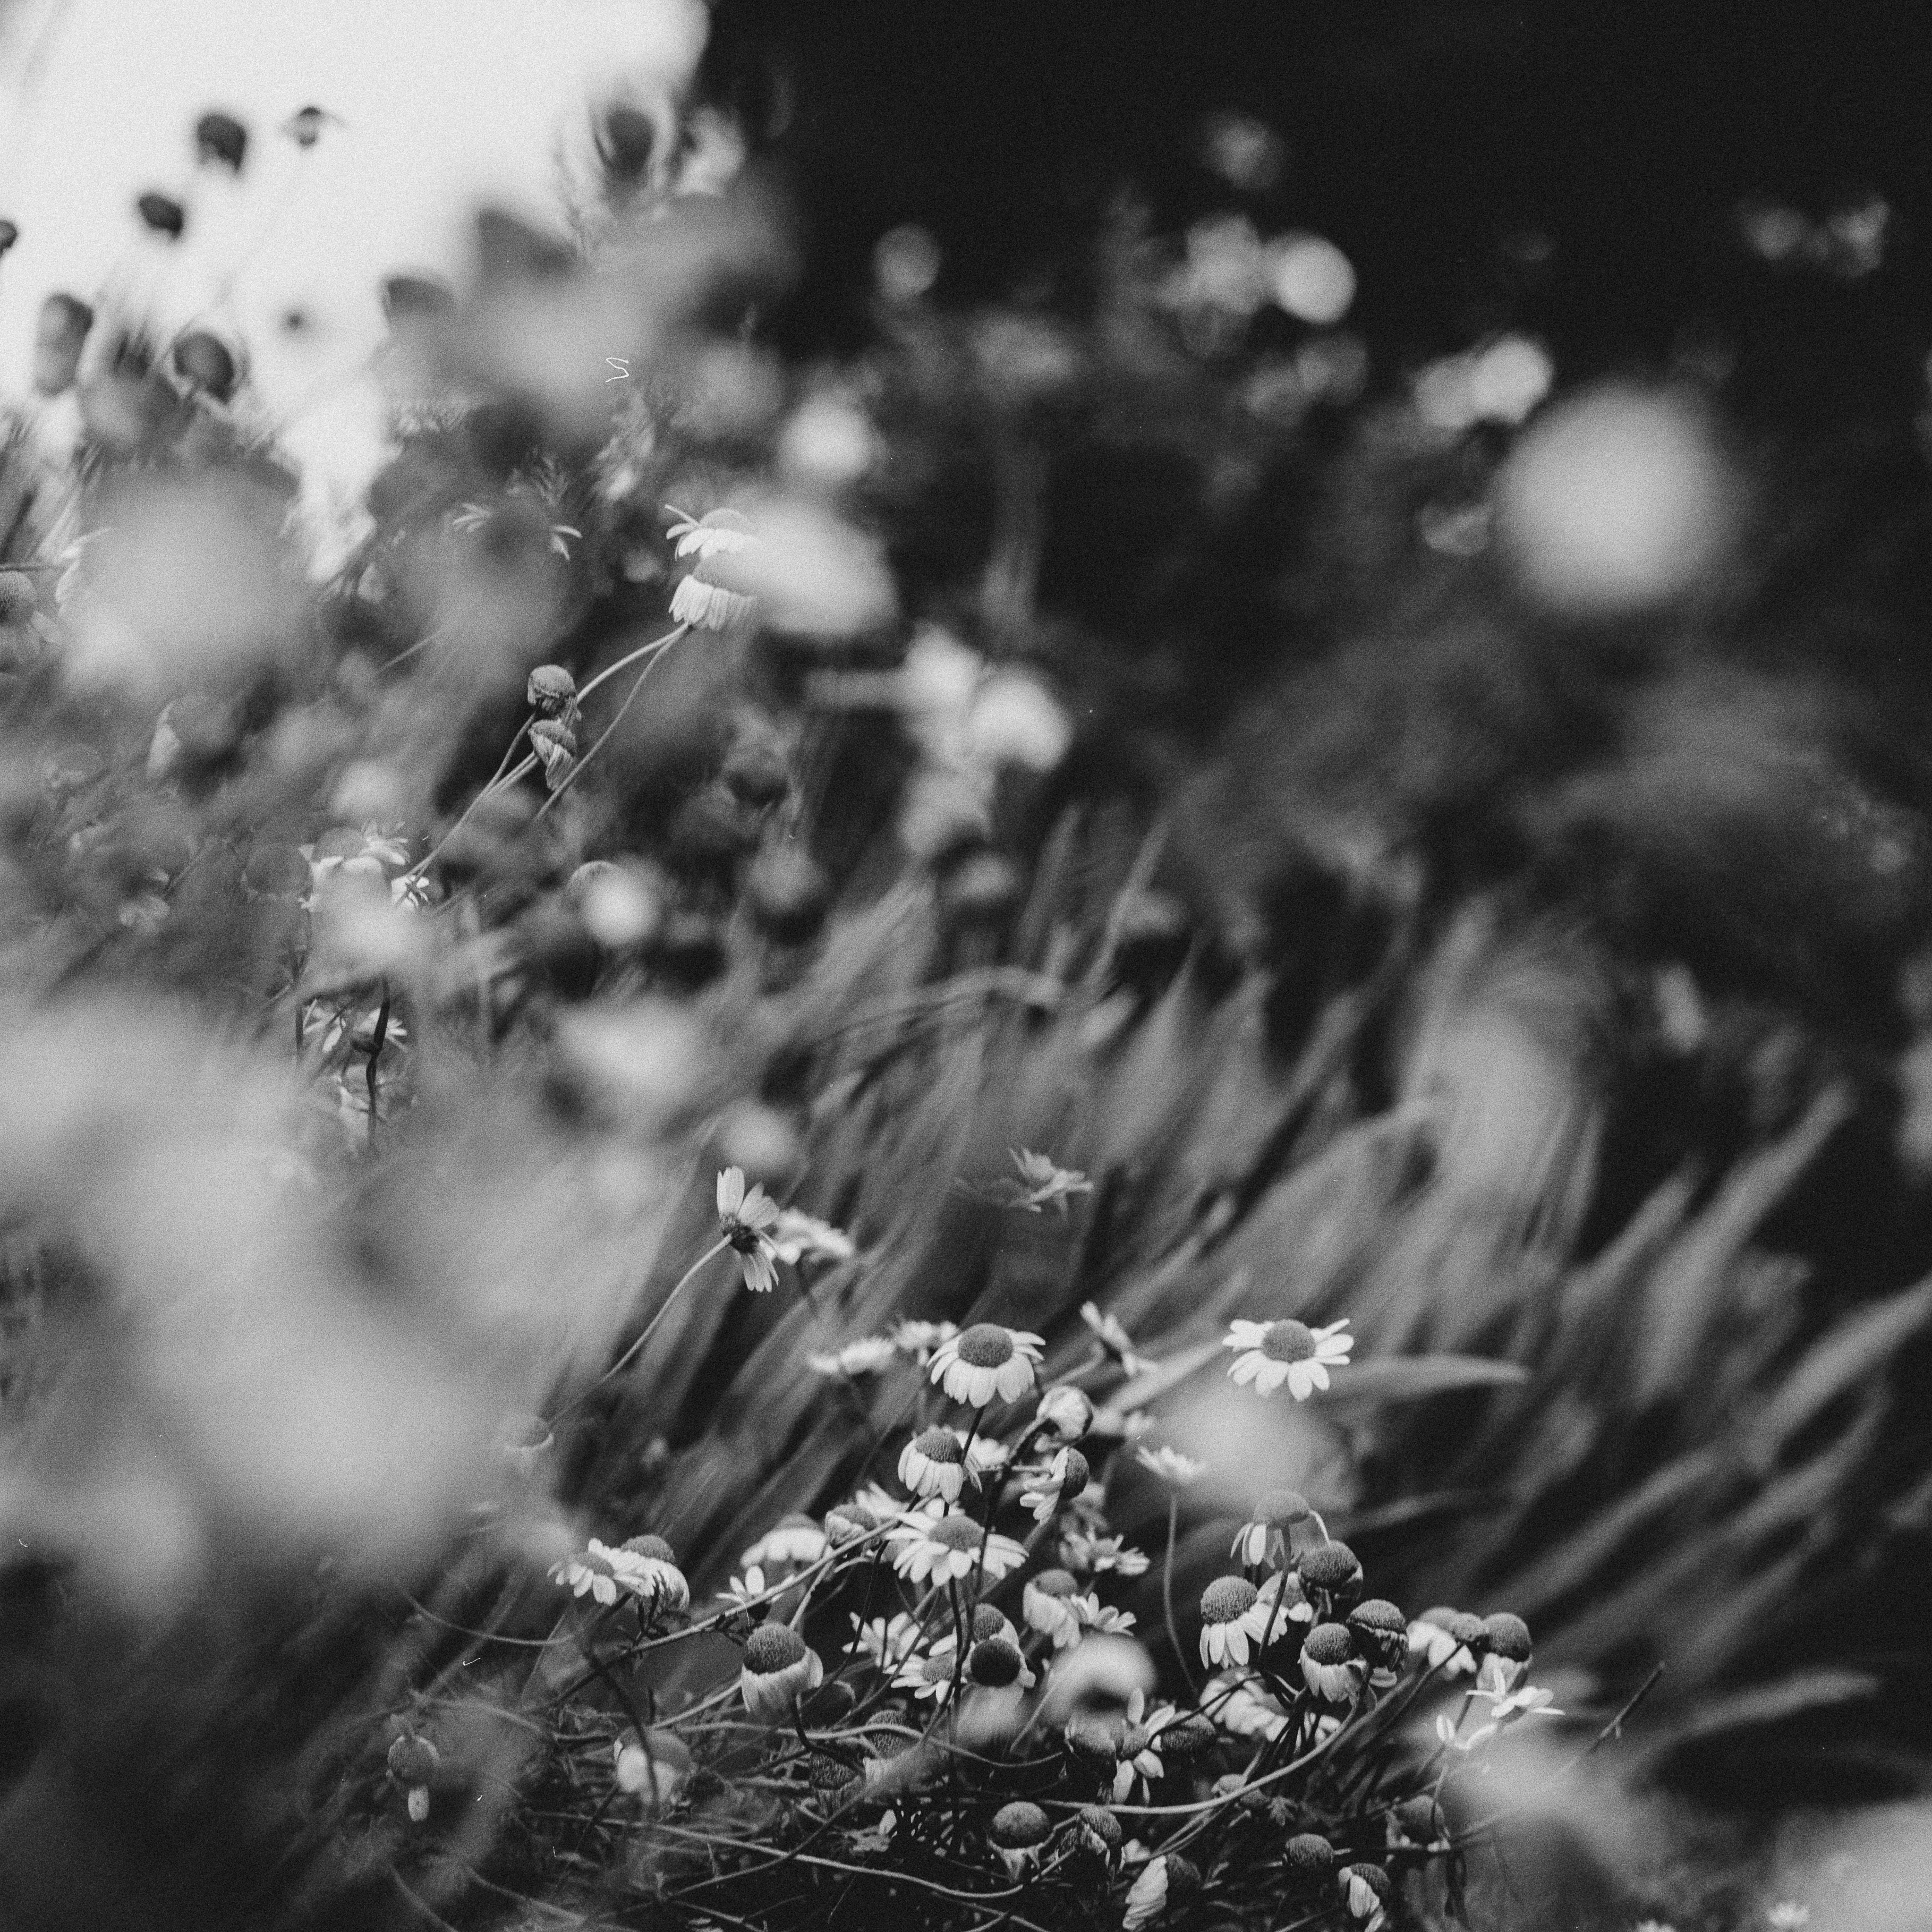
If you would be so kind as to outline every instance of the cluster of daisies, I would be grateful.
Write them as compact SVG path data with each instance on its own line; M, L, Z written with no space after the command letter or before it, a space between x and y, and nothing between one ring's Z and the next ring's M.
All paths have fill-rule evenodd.
M700 1640L736 1662L736 1685L695 1700L689 1736L663 1708L605 1743L611 1786L640 1801L646 1826L680 1806L687 1837L704 1810L694 1764L710 1752L755 1777L770 1806L742 1838L718 1826L704 1840L719 1872L740 1844L749 1888L773 1845L814 1844L862 1873L933 1872L989 1912L1036 1888L1066 1888L1038 1906L1058 1923L1150 1925L1201 1898L1238 1916L1247 1906L1376 1930L1453 1850L1466 1774L1516 1725L1552 1712L1548 1694L1528 1684L1531 1634L1520 1618L1436 1608L1413 1620L1367 1590L1360 1562L1301 1495L1264 1493L1233 1533L1228 1569L1198 1595L1187 1638L1172 1606L1172 1545L1161 1571L1109 1527L1108 1496L1119 1482L1190 1483L1202 1466L1100 1408L1084 1386L1151 1368L1114 1318L1087 1308L1094 1348L1068 1378L1042 1387L1042 1339L1000 1324L912 1322L814 1359L832 1377L915 1371L914 1413L856 1492L818 1516L788 1516L745 1550L728 1586L700 1612L670 1546L652 1534L589 1544L553 1573L577 1599L575 1642L606 1668L650 1671L652 1652ZM1237 1385L1306 1400L1348 1361L1347 1325L1240 1321L1226 1336ZM718 1183L719 1226L754 1288L776 1270L783 1210L731 1172ZM819 1253L851 1252L838 1232L810 1222L802 1238ZM710 1903L730 1906L729 1882L711 1879Z

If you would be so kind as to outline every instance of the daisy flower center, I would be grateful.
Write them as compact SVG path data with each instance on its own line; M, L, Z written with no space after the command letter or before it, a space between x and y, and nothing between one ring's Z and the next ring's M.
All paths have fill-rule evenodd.
M1010 1331L995 1324L978 1324L966 1330L958 1336L956 1349L959 1359L975 1368L994 1369L1011 1360L1015 1349Z
M1064 1569L1055 1568L1042 1571L1032 1580L1032 1587L1042 1595L1056 1598L1069 1598L1078 1594L1078 1584L1072 1574Z
M757 1252L761 1244L761 1237L756 1229L734 1217L726 1231L726 1237L730 1248L741 1255Z
M1271 1322L1260 1344L1261 1352L1270 1360L1290 1364L1312 1358L1316 1352L1315 1338L1310 1328L1299 1321L1289 1319Z
M928 1532L929 1540L955 1552L977 1550L983 1536L980 1527L966 1516L950 1516L936 1522Z
M914 1447L928 1462L951 1464L962 1463L964 1459L963 1445L951 1431L938 1426L926 1431L916 1438Z
M673 1548L667 1540L660 1536L646 1533L628 1540L622 1547L632 1554L674 1564L676 1560Z
M1203 1619L1212 1623L1225 1623L1237 1620L1255 1604L1258 1594L1256 1587L1245 1579L1232 1576L1220 1578L1208 1586L1201 1600Z
M1353 1642L1348 1632L1341 1625L1330 1624L1318 1626L1304 1640L1303 1654L1311 1661L1319 1665L1337 1665L1348 1661L1353 1652Z
M1289 1526L1308 1518L1311 1513L1306 1499L1298 1492L1290 1490L1274 1490L1264 1494L1256 1505L1256 1520L1272 1526Z
M803 1641L789 1626L768 1622L758 1626L747 1640L744 1655L746 1665L758 1675L772 1675L799 1661L806 1654Z

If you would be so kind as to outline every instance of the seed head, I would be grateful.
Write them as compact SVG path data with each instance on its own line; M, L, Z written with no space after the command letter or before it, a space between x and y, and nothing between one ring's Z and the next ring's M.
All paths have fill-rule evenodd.
M1304 1584L1331 1592L1347 1589L1361 1579L1361 1568L1352 1550L1342 1543L1332 1542L1306 1550L1300 1558L1300 1571Z
M1304 1641L1301 1654L1305 1659L1318 1665L1331 1666L1347 1663L1354 1654L1354 1641L1347 1629L1340 1624L1324 1623L1312 1628Z
M1284 1852L1290 1867L1298 1873L1312 1874L1325 1874L1334 1868L1336 1855L1329 1840L1318 1833L1306 1832L1292 1836L1287 1840Z
M745 1666L759 1676L772 1675L799 1662L806 1655L806 1646L796 1631L784 1624L767 1622L754 1629L746 1642L744 1654Z
M1045 1842L1052 1828L1047 1814L1039 1805L1022 1799L1004 1804L994 1815L990 1826L990 1834L995 1844L1012 1849L1025 1849Z
M1518 1663L1526 1662L1532 1654L1532 1638L1528 1627L1522 1618L1510 1612L1496 1612L1483 1621L1490 1652L1508 1660Z
M1235 1622L1256 1604L1258 1594L1256 1586L1244 1577L1230 1575L1217 1578L1206 1588L1201 1599L1201 1610L1204 1621L1215 1624Z

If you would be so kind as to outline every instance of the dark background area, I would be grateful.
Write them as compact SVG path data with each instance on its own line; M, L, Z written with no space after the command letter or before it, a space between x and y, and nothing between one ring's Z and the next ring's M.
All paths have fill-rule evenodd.
M1163 226L1231 200L1198 156L1202 116L1231 108L1267 122L1288 144L1287 166L1257 218L1313 226L1340 243L1361 272L1354 323L1384 356L1453 346L1503 321L1549 332L1575 368L1663 352L1689 321L1736 322L1745 302L1762 310L1761 274L1737 250L1717 248L1741 196L1768 196L1816 217L1874 190L1892 207L1896 242L1880 286L1805 290L1810 306L1856 306L1876 348L1903 349L1925 310L1924 86L1932 71L1932 12L1922 7L1638 4L1599 8L1399 3L1124 7L944 4L914 8L870 0L800 9L769 0L721 0L710 62L715 85L769 91L778 74L776 152L799 192L812 238L794 326L808 338L848 333L877 236L899 220L928 225L946 250L939 298L974 302L1053 272L1125 179L1135 184ZM1802 362L1797 314L1774 324ZM1869 382L1902 376L1892 368L1834 372Z

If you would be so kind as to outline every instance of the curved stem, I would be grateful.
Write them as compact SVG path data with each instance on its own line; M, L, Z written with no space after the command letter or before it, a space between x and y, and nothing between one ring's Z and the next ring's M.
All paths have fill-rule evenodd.
M721 1236L682 1276L640 1334L612 1366L548 1420L550 1427L575 1411L593 1393L622 1371L640 1353L681 1292L712 1259L729 1247L729 1238Z
M570 789L614 733L651 672L672 645L684 634L689 626L682 625L653 645L642 648L654 653L646 662L612 719L560 784L539 808L533 823L542 819ZM579 700L610 674L607 672L585 687ZM642 653L641 650L620 662L626 663Z
M1192 1694L1198 1697L1200 1687L1196 1684L1188 1659L1179 1641L1172 1601L1172 1586L1178 1524L1178 1492L1170 1489L1167 1538L1162 1586L1162 1602L1166 1630L1180 1672Z

